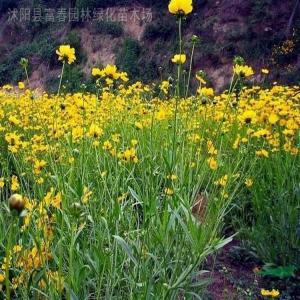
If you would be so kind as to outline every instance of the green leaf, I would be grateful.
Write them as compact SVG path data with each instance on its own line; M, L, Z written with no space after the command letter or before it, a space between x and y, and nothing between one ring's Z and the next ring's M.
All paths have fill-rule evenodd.
M132 249L129 245L122 237L114 235L113 237L114 237L118 244L122 247L125 252L135 265L139 264L138 263L136 258L134 257Z
M269 276L276 277L281 279L285 278L294 277L295 275L296 267L291 265L292 266L283 267L279 267L273 268L269 266L264 266L262 272L261 270L261 275L265 276Z

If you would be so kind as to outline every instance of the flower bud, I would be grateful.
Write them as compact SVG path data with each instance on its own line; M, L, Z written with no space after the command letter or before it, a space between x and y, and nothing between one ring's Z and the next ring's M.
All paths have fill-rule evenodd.
M191 38L191 42L195 44L201 43L200 42L200 37L196 36L198 35L193 35Z
M14 194L9 198L8 203L9 201L9 207L11 211L15 210L19 213L20 213L24 210L25 206L25 202L22 196L23 195L18 194Z

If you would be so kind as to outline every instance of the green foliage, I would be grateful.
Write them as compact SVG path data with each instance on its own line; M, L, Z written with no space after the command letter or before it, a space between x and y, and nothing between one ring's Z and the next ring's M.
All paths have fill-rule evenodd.
M158 79L158 68L156 60L147 56L147 50L142 49L139 43L135 40L130 38L126 38L121 49L117 54L116 61L118 68L128 73L129 77L131 81L135 81L140 80L138 81L148 82L153 81Z
M273 3L273 1L271 0L252 0L251 3L251 13L250 22L253 24L258 24L262 22L264 22L270 19L271 18L271 14L270 7Z
M84 52L83 51L81 43L81 38L78 32L73 30L69 32L64 41L65 44L69 44L72 47L76 49L76 63L78 64L83 62L86 60L86 56Z
M62 90L64 93L73 92L78 92L82 90L81 84L85 81L84 75L80 67L75 65L66 65L63 77L63 83ZM45 86L47 91L51 93L56 93L58 89L59 83L59 77L57 76L50 76L46 81Z
M147 40L151 40L159 38L166 40L167 39L173 39L177 31L176 30L176 25L175 23L170 21L170 19L163 19L155 23L151 23L147 25L144 34L143 39Z
M121 49L117 55L116 62L117 66L122 70L126 71L131 79L139 77L140 73L140 72L139 68L136 63L138 60L140 56L141 52L141 48L138 42L138 41L135 40L131 38L126 38Z
M262 272L261 270L261 274L264 276L267 276L276 277L281 279L293 277L295 276L296 267L295 266L279 267L274 267L267 265L265 267L264 265Z
M24 43L17 47L0 59L0 84L4 84L8 82L15 83L23 79L24 75L24 70L18 65L22 57L29 58L34 56L36 60L37 59L41 62L47 63L51 63L54 59L55 55L55 49L57 46L57 42L51 35L48 30L38 36L30 43ZM31 68L29 59L29 74Z
M28 57L33 53L37 52L39 50L37 49L36 44L32 44L29 43L21 45L13 50L5 57L0 60L0 85L1 85L12 82L12 83L16 83L21 80L25 75L23 69L19 66L19 62L22 57Z
M293 157L285 157L283 152L278 152L272 156L273 163L271 164L266 161L259 164L251 171L256 175L256 179L248 194L246 193L238 199L239 210L234 213L231 217L236 226L236 229L241 231L255 249L259 257L266 263L272 263L278 266L300 266L300 240L297 230L300 219L300 189L299 156ZM299 141L295 144L299 145Z
M106 21L102 21L94 24L93 29L94 33L103 34L107 34L112 36L113 37L117 38L122 36L124 32L122 24L120 22Z

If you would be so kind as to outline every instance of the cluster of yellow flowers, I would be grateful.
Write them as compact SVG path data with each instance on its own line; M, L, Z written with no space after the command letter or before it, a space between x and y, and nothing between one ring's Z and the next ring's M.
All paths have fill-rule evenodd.
M96 67L92 69L92 76L93 76L98 79L103 78L105 78L107 85L111 85L113 82L113 80L117 80L119 79L123 81L123 82L127 82L128 81L128 77L126 72L118 72L117 67L114 65L107 65L106 67L102 69L96 68Z
M96 78L98 85L103 79L109 87L101 90L98 95L83 93L50 95L46 93L38 96L20 82L18 94L8 84L0 89L0 162L10 162L9 157L14 161L16 166L13 172L1 173L0 182L0 191L8 190L13 193L9 200L9 208L22 215L20 231L27 234L33 229L40 242L30 241L25 244L19 243L15 245L12 252L1 260L0 271L0 290L2 289L9 271L14 270L11 281L14 289L25 288L35 273L47 265L47 273L37 281L39 288L43 289L50 284L57 292L63 289L64 279L58 267L52 267L54 256L51 249L56 232L59 213L64 209L64 191L54 187L58 180L56 173L58 169L65 177L64 169L76 178L78 169L83 173L82 162L89 164L91 173L99 180L103 180L110 170L95 169L96 161L102 160L104 166L111 164L123 170L133 170L146 161L150 162L153 173L149 174L153 177L161 166L157 163L154 151L165 152L176 162L177 145L184 145L181 149L181 169L190 171L199 170L200 163L208 174L213 174L212 186L220 191L222 200L229 197L228 187L231 181L242 177L241 173L229 174L226 168L227 159L246 153L255 160L269 160L278 153L293 157L299 156L300 102L300 90L298 86L292 87L275 85L268 90L260 87L244 88L237 94L226 91L218 96L212 88L203 87L206 83L203 72L198 72L196 77L200 84L196 96L183 98L179 102L177 97L168 95L171 85L169 81L163 81L158 85L144 85L140 82L129 85L127 73L118 71L115 65L108 65L102 69L92 68L92 76ZM160 196L170 199L176 195L179 178L172 164L163 180ZM78 202L67 204L76 211L87 206L96 198L92 184L88 182L79 193ZM169 5L169 11L180 18L191 13L193 9L192 0L172 0ZM61 62L71 64L76 60L75 50L68 45L62 45L56 52ZM250 66L236 64L233 68L234 77L250 77L255 73ZM186 54L176 54L172 60L179 68L187 61ZM255 178L245 177L242 182L249 190L255 183ZM279 291L262 290L261 295L269 297L279 297ZM119 193L116 203L122 203L126 201L129 192ZM32 190L37 191L37 196L29 197L28 181ZM154 96L156 87L161 90L164 97ZM86 223L82 223L73 230L81 231ZM121 84L114 89L110 88L118 79ZM262 74L267 75L269 70L263 69ZM169 150L173 147L173 153L169 155ZM152 137L156 135L158 142Z
M280 292L279 291L274 289L270 290L262 289L261 291L261 295L265 297L276 298L278 298L280 296Z

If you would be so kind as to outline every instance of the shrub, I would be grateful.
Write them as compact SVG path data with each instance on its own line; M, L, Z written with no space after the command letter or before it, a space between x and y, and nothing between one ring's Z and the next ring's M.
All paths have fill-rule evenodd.
M93 29L94 33L102 34L106 34L110 35L115 38L120 37L123 35L124 31L121 23L120 22L106 21L103 21L95 23Z
M36 53L38 50L37 45L34 43L25 43L27 44L23 44L16 48L11 51L8 55L1 59L0 60L0 85L2 85L8 83L16 83L21 80L24 76L24 74L23 70L19 66L19 62L22 57L29 57L32 53Z
M173 22L167 21L163 20L165 21L157 21L159 22L153 24L151 23L147 25L144 34L143 38L147 40L151 40L159 38L165 39L169 39L173 38L176 32L175 24Z
M278 266L288 266L290 265L299 266L300 262L300 230L299 226L300 222L300 184L300 174L297 166L299 166L299 156L294 157L285 155L284 150L272 156L273 161L272 165L267 161L256 165L252 171L256 176L256 181L248 193L241 197L239 202L241 215L237 216L237 229L241 231L255 249L260 258L266 263L272 263Z
M122 70L126 71L131 79L132 79L136 78L140 76L140 71L136 63L138 60L140 56L141 50L139 43L135 40L131 38L126 38L124 42L123 46L117 55L116 62L117 66Z
M70 31L66 37L64 43L69 44L74 48L76 49L76 63L80 63L85 61L86 60L86 56L84 52L83 51L81 44L81 38L77 31L73 31Z

